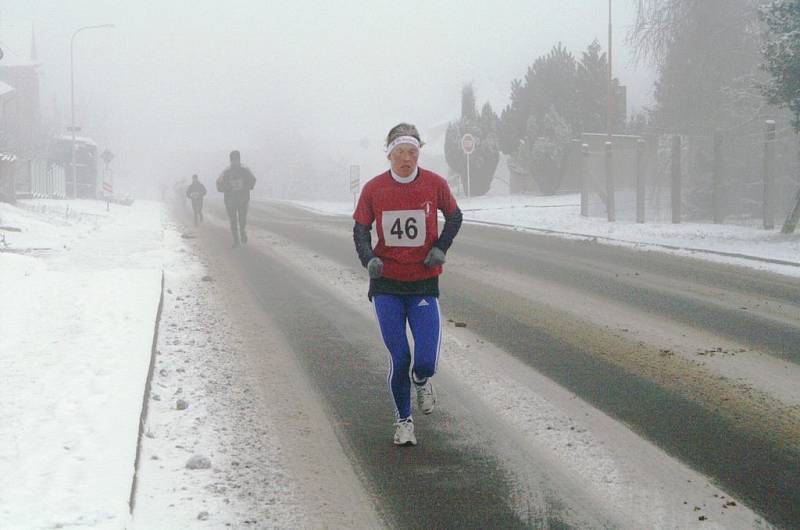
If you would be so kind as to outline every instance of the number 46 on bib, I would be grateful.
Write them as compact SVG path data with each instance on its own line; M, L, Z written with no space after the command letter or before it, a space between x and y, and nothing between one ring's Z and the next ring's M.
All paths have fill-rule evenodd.
M426 236L426 218L424 210L393 210L382 212L382 227L384 244L389 247L420 247L425 244Z

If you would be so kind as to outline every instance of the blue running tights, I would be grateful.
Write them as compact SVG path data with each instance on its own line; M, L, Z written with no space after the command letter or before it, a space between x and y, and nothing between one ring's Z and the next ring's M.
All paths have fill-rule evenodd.
M391 357L391 364L388 377L388 381L395 406L396 419L404 419L411 416L411 391L412 377L416 383L423 383L436 372L441 340L441 322L438 299L433 296L401 295L375 294L372 299L383 339ZM410 329L414 343L413 356L406 332L406 323Z

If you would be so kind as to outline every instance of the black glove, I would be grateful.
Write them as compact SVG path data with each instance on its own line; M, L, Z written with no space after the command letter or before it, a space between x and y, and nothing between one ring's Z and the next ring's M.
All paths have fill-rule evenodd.
M370 279L376 279L382 277L383 263L381 259L377 257L373 257L367 264L367 268L369 275Z
M428 267L435 267L441 265L445 263L445 254L442 250L435 246L430 249L423 263Z

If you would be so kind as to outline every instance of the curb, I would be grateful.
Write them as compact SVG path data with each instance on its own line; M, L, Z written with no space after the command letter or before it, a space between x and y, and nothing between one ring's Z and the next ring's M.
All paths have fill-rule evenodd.
M164 303L164 292L165 278L164 271L162 268L161 279L161 286L159 302L154 327L154 331L149 366L144 389L142 405L140 416L133 475L129 499L129 514L132 515L135 507L135 496L137 488L140 457L141 455L142 439L149 406L149 399L154 370L160 322Z

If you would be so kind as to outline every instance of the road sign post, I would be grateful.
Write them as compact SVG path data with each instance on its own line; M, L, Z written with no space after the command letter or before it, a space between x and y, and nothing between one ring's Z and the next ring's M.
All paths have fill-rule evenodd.
M113 197L113 177L110 168L106 167L104 170L102 185L102 194L106 201L107 211L111 210L110 209L110 202Z
M470 197L470 190L471 186L470 177L470 155L474 150L476 140L474 136L468 133L467 133L462 136L461 142L461 146L463 151L466 156L466 167L467 171L466 188L466 193L467 197Z

